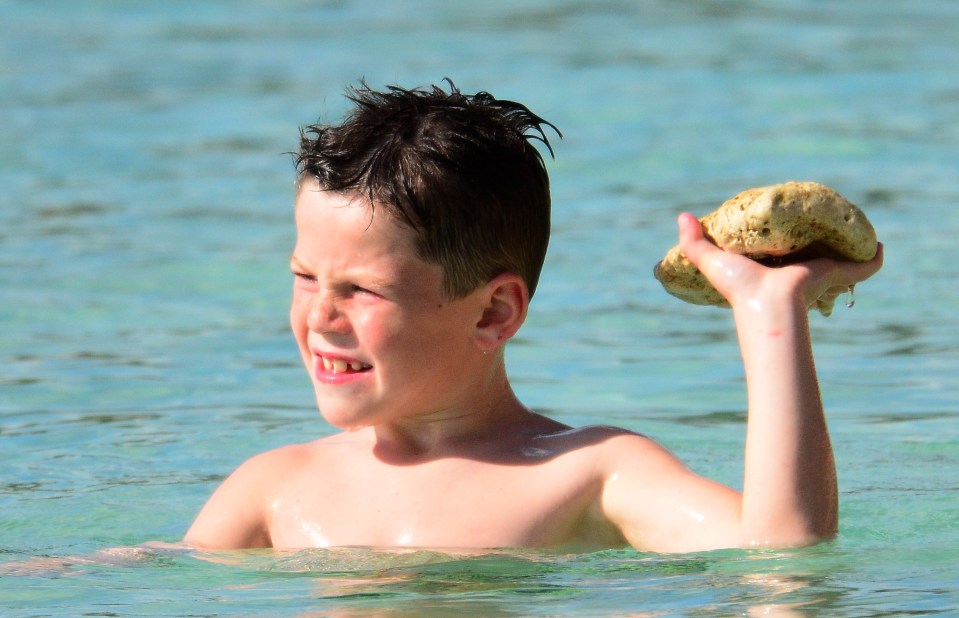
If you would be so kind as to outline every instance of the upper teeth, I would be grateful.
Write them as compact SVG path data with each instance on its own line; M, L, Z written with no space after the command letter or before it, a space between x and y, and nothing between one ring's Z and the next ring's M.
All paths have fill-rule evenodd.
M329 359L322 356L322 362L324 370L329 371L333 371L333 373L341 373L347 371L347 370L358 371L369 368L370 366L364 363L357 361L349 362L342 359Z

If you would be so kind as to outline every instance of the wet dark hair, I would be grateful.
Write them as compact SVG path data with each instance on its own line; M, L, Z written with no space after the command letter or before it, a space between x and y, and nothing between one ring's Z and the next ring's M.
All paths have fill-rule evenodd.
M321 190L364 194L375 209L381 209L415 231L415 248L423 260L440 265L444 273L444 290L450 298L461 298L499 274L509 272L522 276L533 296L546 254L550 230L550 201L549 182L543 159L532 141L540 141L554 155L543 128L548 125L561 138L560 130L519 103L497 99L485 91L472 95L463 94L448 79L449 93L437 86L407 90L393 85L381 92L371 90L363 81L346 93L355 106L340 125L311 125L301 130L300 150L294 157L300 183L315 178Z

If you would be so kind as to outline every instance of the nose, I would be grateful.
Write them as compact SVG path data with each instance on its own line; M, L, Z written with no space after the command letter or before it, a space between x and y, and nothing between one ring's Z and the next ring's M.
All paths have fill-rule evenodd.
M311 301L307 317L307 325L310 330L318 333L337 332L341 333L349 331L349 323L336 298L328 291L319 291Z

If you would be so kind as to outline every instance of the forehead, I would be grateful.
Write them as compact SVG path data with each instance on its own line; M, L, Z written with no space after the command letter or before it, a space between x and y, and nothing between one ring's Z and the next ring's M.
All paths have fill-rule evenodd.
M376 208L362 195L320 190L314 182L299 188L295 207L297 242L293 257L301 262L323 261L328 264L377 266L394 270L424 269L441 277L441 269L437 265L429 263L420 258L414 243L414 232L407 226L401 224L388 214L385 208Z
M295 218L299 233L315 232L329 239L335 232L351 232L350 237L356 240L373 240L388 239L395 244L407 244L412 247L414 234L391 217L385 208L375 206L363 195L356 193L346 193L322 190L313 182L303 184L298 190L295 202Z

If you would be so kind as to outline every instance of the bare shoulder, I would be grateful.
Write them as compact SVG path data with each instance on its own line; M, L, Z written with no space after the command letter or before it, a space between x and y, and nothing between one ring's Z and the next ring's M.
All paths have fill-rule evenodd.
M619 427L595 425L551 432L535 438L529 444L556 455L556 463L564 472L563 481L588 488L589 499L577 533L578 539L612 546L628 543L640 549L659 548L657 539L665 529L662 522L674 517L671 505L663 505L663 498L669 496L691 476L688 468L664 446L648 436Z
M316 450L316 446L319 441L285 445L255 455L246 460L237 470L245 469L250 473L272 472L277 468L301 463L309 459Z
M310 448L308 444L293 444L280 447L251 456L240 464L236 468L225 480L221 486L221 490L241 491L247 495L251 495L258 492L262 487L275 485L278 479L277 474L303 461L309 456Z
M562 444L566 449L580 451L591 459L595 459L605 467L618 467L624 465L682 465L676 457L662 445L646 435L618 427L606 425L593 425L559 431L543 437Z
M265 452L251 457L238 466L219 486L205 504L184 537L185 542L192 546L210 549L228 549L262 547L269 547L271 543L268 527L269 507L275 492L279 490L286 472L300 466L310 452L310 445L290 445Z
M549 453L554 456L562 455L565 460L573 462L579 471L585 473L595 481L604 484L614 477L632 479L634 485L645 487L655 486L666 477L688 473L688 468L664 446L646 435L618 427L605 425L593 425L574 428L567 428L541 434L530 439L527 444L543 455Z
M369 453L370 437L357 433L338 433L308 442L285 445L256 455L244 462L234 473L255 487L263 487L267 494L265 498L271 500L288 489L309 478L310 485L316 483L316 473L329 474L348 466L364 453Z
M695 473L663 445L644 435L615 428L588 428L587 434L606 437L595 441L591 448L597 471L603 478L597 507L603 520L608 521L634 547L641 550L664 551L682 551L720 546L724 541L715 540L729 538L741 503L738 492Z
M678 458L662 444L647 435L623 429L607 426L608 438L602 442L602 454L612 463L628 463L640 461L651 464L677 464L682 465Z

